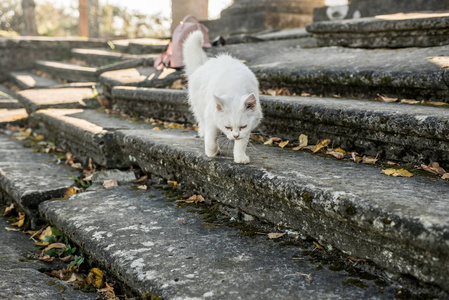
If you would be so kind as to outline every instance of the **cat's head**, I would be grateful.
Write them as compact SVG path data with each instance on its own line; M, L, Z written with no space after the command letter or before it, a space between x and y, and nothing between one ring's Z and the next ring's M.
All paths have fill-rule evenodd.
M252 93L251 94L238 97L224 97L214 96L216 107L216 124L222 132L226 135L229 140L247 139L248 141L251 132L260 122L262 118L262 112L256 94Z

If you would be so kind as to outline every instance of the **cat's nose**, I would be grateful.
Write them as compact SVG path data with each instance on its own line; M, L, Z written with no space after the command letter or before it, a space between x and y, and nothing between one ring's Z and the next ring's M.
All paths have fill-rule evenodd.
M239 137L239 133L238 132L234 132L233 135L234 139L238 139Z

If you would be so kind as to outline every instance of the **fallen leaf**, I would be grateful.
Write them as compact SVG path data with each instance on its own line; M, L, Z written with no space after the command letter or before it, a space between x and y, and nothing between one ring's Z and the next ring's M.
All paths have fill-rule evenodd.
M288 139L287 141L286 141L279 143L279 147L283 148L287 146L289 143Z
M103 185L106 189L109 188L118 186L118 183L116 179L112 179L104 181Z
M277 239L285 235L287 233L268 233L268 238L273 239Z
M414 175L408 171L404 169L399 169L389 168L391 169L386 169L381 171L381 174L383 174L396 177L411 177Z
M182 79L177 79L179 80L175 80L171 86L170 88L173 89L182 89Z
M311 94L303 92L303 94L302 92L300 96L303 97L310 97L311 95Z
M318 243L314 241L313 242L314 245L325 253L326 253L326 252L323 246L322 246Z
M3 216L5 216L9 215L14 208L14 203L10 203L12 204L6 208L5 209Z
M445 173L444 175L443 173L442 179L447 180L445 179L449 179L449 173Z
M269 89L264 91L265 93L266 94L272 96L276 96L276 91L272 89Z
M101 287L103 284L103 273L100 269L96 268L92 268L85 280L86 284L89 284L97 288L97 289Z
M136 188L143 190L147 190L149 188L145 185L141 185Z
M327 139L323 140L316 145L313 151L313 153L315 153L328 146L331 142L331 140L330 139Z
M176 181L172 181L168 180L167 183L167 184L172 186L172 187L176 189L178 185L178 182Z
M160 127L154 127L153 130L160 130Z
M73 255L71 255L67 256L58 258L63 262L70 262L74 259Z
M408 104L419 104L420 102L420 101L413 99L403 99L399 102L401 103Z
M45 262L52 262L55 258L56 257L52 257L48 255L46 255L42 257L39 256L38 259Z
M428 172L438 175L442 175L446 174L446 171L441 167L440 167L439 163L436 162L432 162L427 166L423 164L417 169L421 169Z
M65 249L67 246L65 244L61 243L52 243L42 250L41 255L41 256L45 256L43 255L48 251L52 249Z
M80 190L74 187L71 187L67 188L64 192L64 197L69 197L78 193L79 191Z
M333 151L328 151L325 153L333 156L338 159L343 159L345 155L345 154L339 152Z
M69 273L65 276L66 278L64 281L64 282L69 283L76 283L80 284L84 282L85 278L83 275L73 271L69 271Z
M114 289L106 282L105 283L105 287L101 289L98 289L97 292L100 293L104 294L106 297L106 299L114 300L118 299L118 298L115 293ZM131 299L130 297L129 299Z
M189 199L181 200L177 200L177 202L192 203L196 203L205 202L205 198L204 200L203 196L199 195L194 195L188 198Z
M362 163L365 164L377 164L375 163L379 160L375 157L371 156L363 156Z
M391 162L393 161L388 161L387 164L390 165L397 165L398 167L399 163Z
M307 150L314 151L315 147L315 145L310 145L303 148L303 149Z
M46 237L52 235L52 231L51 226L47 226L42 232L38 238L39 238L39 240L43 241ZM48 246L48 243L47 244Z
M443 106L448 105L448 103L442 102L432 101L428 101L430 102L425 102L423 103L429 105L434 106Z
M378 94L377 100L389 103L396 102L398 101L398 98L393 98Z
M148 180L148 175L143 175L145 176L142 176L138 179L135 181L133 182L137 183L140 183L145 181Z
M277 137L272 137L265 142L263 143L266 145L271 145L276 142L282 142L282 139Z
M72 168L81 169L82 171L83 167L81 164L81 163L73 163L70 165Z
M20 228L23 227L25 220L26 214L22 212L19 212L18 214L19 216L19 220L16 222L10 225L15 226L16 226Z
M337 148L332 151L336 152L341 153L343 154L346 154L347 153L344 149L338 148Z
M13 231L17 232L21 230L18 229L9 227L5 227L5 230L9 231Z
M354 152L351 153L352 160L354 160L357 164L361 162L362 161L362 157L358 156L358 153Z
M308 146L308 136L304 134L301 134L299 137L299 145L298 147L294 147L293 150L296 151L300 150Z

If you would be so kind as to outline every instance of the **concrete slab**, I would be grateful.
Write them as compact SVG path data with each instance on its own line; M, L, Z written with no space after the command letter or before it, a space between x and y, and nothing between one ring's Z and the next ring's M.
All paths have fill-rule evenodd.
M51 107L56 108L95 108L100 106L96 98L97 92L91 88L58 88L56 89L41 89L25 90L18 93L18 99L25 107L28 113L34 112L40 109L43 109Z
M261 39L266 40L278 40L291 39L304 38L308 38L312 37L312 34L308 32L305 28L293 28L289 29L286 29L268 33L260 34L256 34L255 36Z
M97 81L97 68L79 66L79 65L58 62L37 60L34 65L37 69L50 74L58 78L73 82L93 82Z
M140 67L136 68L133 68L121 70L106 72L100 75L99 80L102 85L104 94L109 97L111 94L111 89L115 86L128 86L151 87L164 87L171 86L173 82L181 78L182 72L174 69L166 69L162 71L158 71L152 67Z
M11 226L5 221L0 219L0 249L0 298L5 299L74 299L78 300L87 299L95 299L97 294L89 294L73 290L73 286L47 276L39 271L50 268L51 264L45 263L36 259L38 250L32 241L27 236L20 232L13 232L3 229Z
M65 190L74 184L73 176L79 176L79 171L63 164L57 165L57 157L45 153L34 153L32 149L17 146L18 141L13 141L8 136L0 134L0 189L4 195L13 200L21 210L25 212L31 219L29 224L31 228L35 228L39 221L39 214L36 208L40 202L54 198L59 198L63 196Z
M168 202L163 191L151 188L146 191L140 191L131 186L123 186L101 191L79 194L64 202L46 202L39 206L45 218L54 224L80 246L89 256L103 267L114 272L117 276L141 295L152 294L167 299L294 299L302 298L344 299L393 299L394 287L388 285L381 294L373 282L363 281L368 287L364 289L341 283L348 279L344 272L334 272L327 269L316 270L316 265L306 261L307 257L303 257L297 247L287 246L282 247L262 236L252 238L241 236L235 229L228 227L214 228L212 224L204 225L201 215L187 212L188 208L175 208ZM306 277L294 274L312 274L309 282Z
M60 85L61 83L55 80L55 79L43 77L30 72L12 72L11 74L10 72L10 77L13 82L23 89L42 88L50 88L56 85Z
M449 134L447 127L449 120L449 110L444 108L343 99L309 97L261 96L261 103L264 113L264 118L256 133L262 133L265 137L274 136L297 141L300 134L306 134L309 139L309 143L314 144L324 139L331 139L334 146L348 150L375 156L380 153L379 157L391 160L396 160L415 163L420 161L427 164L431 161L437 161L449 169ZM124 87L113 87L112 94L114 101L114 108L128 114L150 117L166 121L192 124L196 122L191 113L187 101L187 91L179 90Z
M21 124L25 122L28 118L28 114L25 109L21 108L22 109L12 109L0 108L0 127L4 127L8 124Z
M122 52L133 54L143 54L162 53L167 46L170 40L145 38L141 38L139 39L114 40L113 43L116 49Z
M73 56L83 60L89 64L99 66L107 65L108 64L115 63L122 60L142 58L151 58L154 62L154 59L159 55L150 55L142 54L144 55L139 55L124 53L119 52L105 49L87 49L78 48L70 50Z

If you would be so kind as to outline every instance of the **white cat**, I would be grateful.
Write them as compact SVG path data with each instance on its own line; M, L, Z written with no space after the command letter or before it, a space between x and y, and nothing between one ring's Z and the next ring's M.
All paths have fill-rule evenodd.
M249 141L251 131L259 124L263 116L259 101L259 86L256 77L243 63L228 55L222 54L209 60L202 48L203 42L203 34L199 31L195 31L184 41L183 51L186 73L188 77L190 106L198 123L199 135L205 139L205 152L208 157L213 157L219 154L218 136L222 131L229 140L234 140L234 162L239 163L249 163L249 158L246 154L246 148Z

